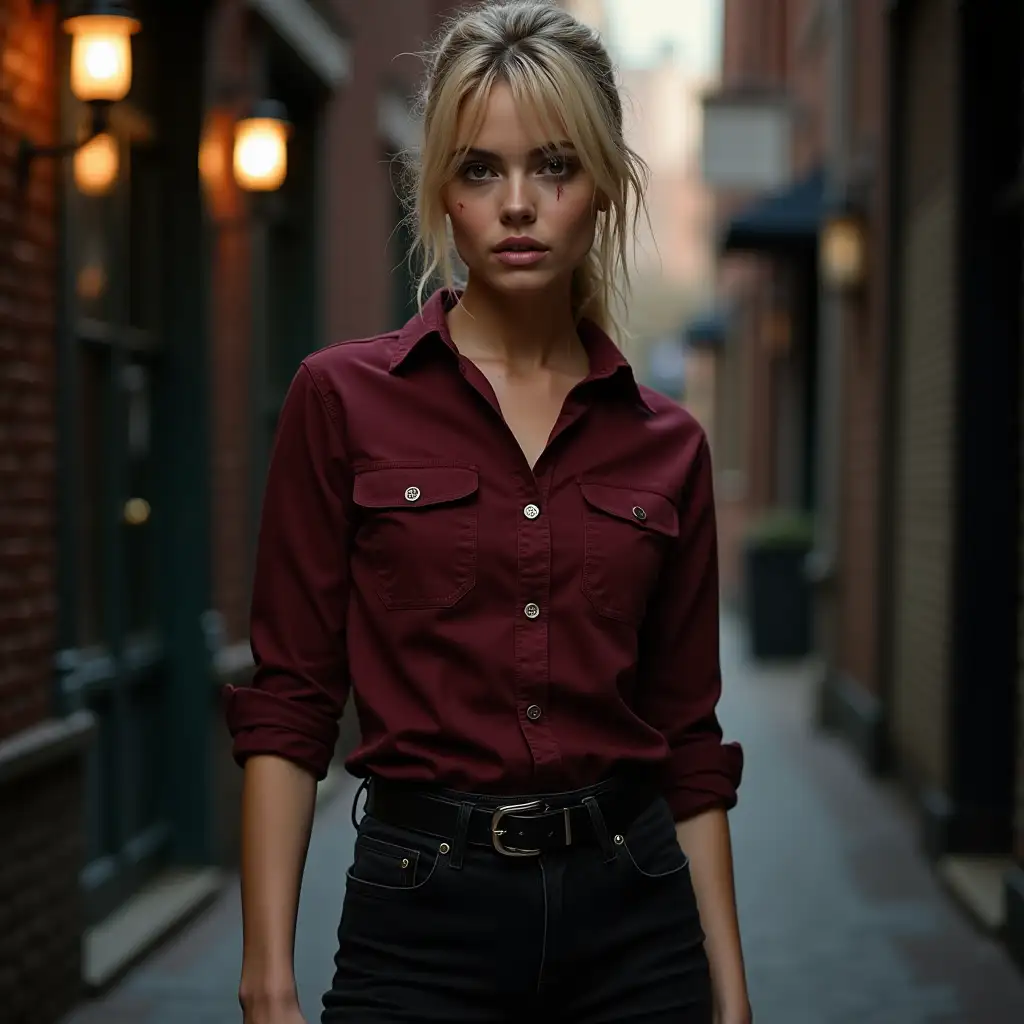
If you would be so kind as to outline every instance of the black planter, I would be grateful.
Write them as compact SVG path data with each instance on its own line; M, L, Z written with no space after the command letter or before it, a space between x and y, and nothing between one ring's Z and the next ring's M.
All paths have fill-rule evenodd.
M809 653L811 645L811 616L809 587L804 574L804 563L808 550L802 546L760 546L756 544L747 544L745 551L745 602L752 656L756 659L765 660L803 657Z

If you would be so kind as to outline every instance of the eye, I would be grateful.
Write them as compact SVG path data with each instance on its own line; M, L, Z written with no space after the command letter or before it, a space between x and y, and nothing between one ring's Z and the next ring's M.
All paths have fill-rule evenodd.
M570 161L566 156L555 154L546 158L542 168L542 172L549 176L563 178L569 176L572 170L572 165Z
M485 165L480 163L472 163L464 166L462 173L463 178L468 181L478 182L485 180L491 172L489 168Z

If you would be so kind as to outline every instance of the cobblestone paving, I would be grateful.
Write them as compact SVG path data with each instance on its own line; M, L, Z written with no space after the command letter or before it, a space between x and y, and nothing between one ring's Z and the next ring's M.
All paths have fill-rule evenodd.
M722 645L727 690L721 713L727 735L744 743L747 767L739 805L732 815L738 891L756 1024L1022 1024L1024 1020L1024 974L1015 969L999 945L974 929L939 887L919 853L916 829L897 793L866 778L842 745L809 729L810 673L802 668L755 669L744 661L740 633L727 621ZM64 1024L222 1024L240 1020L235 994L240 960L238 886L232 884L202 919L135 971L105 998L83 1007ZM353 837L349 820L350 787L318 812L300 911L297 967L302 1003L311 1024L318 1022L319 996L331 978L334 937Z

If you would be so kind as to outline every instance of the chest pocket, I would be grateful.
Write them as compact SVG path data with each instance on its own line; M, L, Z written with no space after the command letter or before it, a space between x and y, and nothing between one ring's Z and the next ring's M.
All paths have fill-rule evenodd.
M453 606L475 586L477 565L478 471L460 467L407 465L363 470L354 479L353 499L364 515L357 540L372 568L379 597L390 610Z
M600 615L639 626L642 622L650 594L654 586L670 540L678 536L678 515L673 503L662 495L636 488L587 482L579 482L584 505L585 549L582 590Z

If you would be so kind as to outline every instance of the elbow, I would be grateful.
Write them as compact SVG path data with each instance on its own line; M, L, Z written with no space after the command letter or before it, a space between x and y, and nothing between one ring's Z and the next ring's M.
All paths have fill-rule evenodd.
M233 740L232 753L234 760L241 766L253 755L272 755L291 761L308 771L318 781L325 777L334 754L338 736L340 712L278 694L266 689L249 686L238 687L229 685L224 690L226 723Z
M711 809L731 810L738 803L738 791L742 780L744 761L743 748L737 743L725 743L716 740L702 743L697 747L684 746L674 751L666 796L676 822L687 820Z

